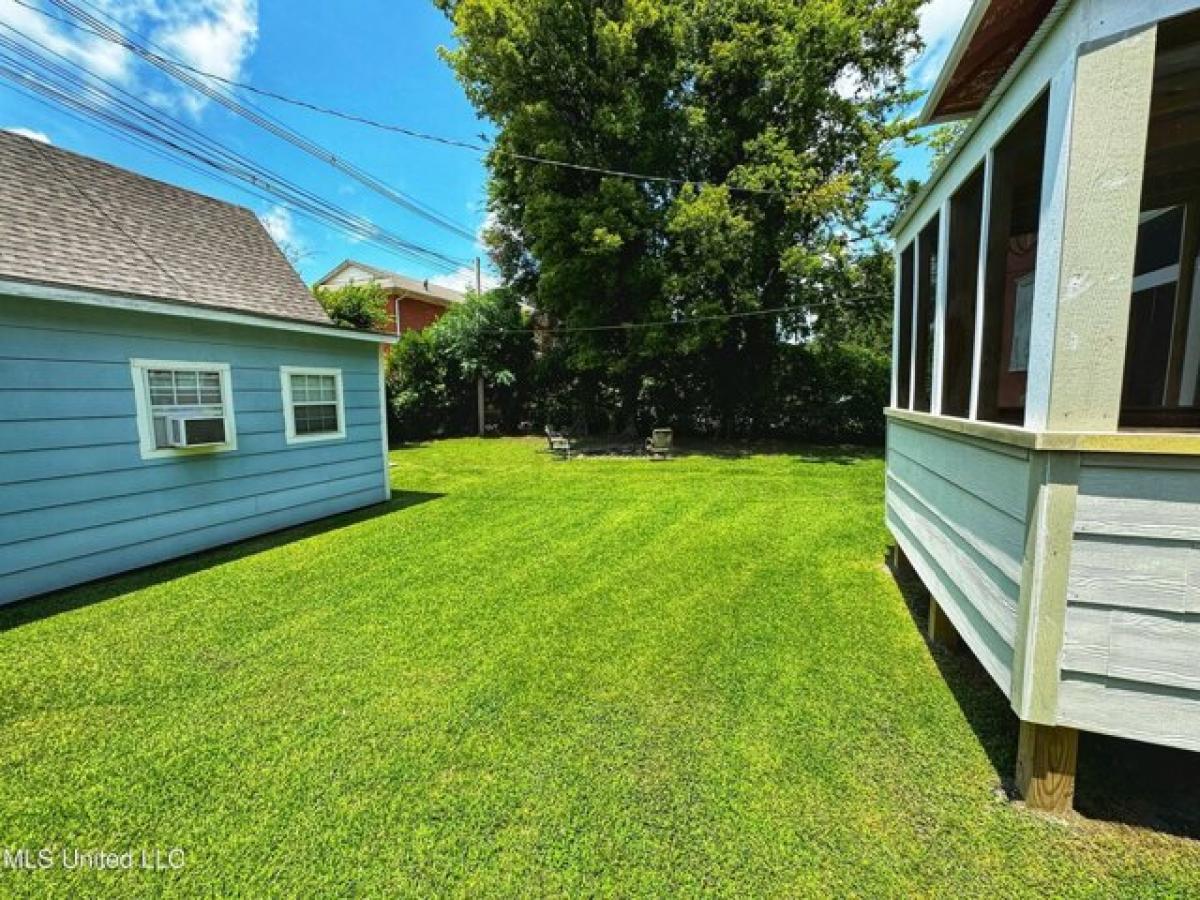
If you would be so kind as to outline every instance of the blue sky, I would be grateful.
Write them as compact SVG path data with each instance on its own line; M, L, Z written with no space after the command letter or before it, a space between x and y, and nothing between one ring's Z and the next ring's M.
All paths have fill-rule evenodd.
M85 0L117 21L126 33L146 38L175 58L200 69L271 90L422 131L469 140L487 132L436 49L452 42L450 25L428 0L360 0L335 4L321 0ZM98 73L326 199L409 240L464 263L462 270L449 272L397 257L384 249L328 229L286 209L155 155L22 95L0 80L0 128L21 131L163 180L248 206L259 214L277 239L298 251L301 275L310 282L348 256L461 289L470 277L469 261L482 251L477 243L432 225L150 68L116 45L72 29L28 8L29 4L50 10L47 0L0 0L0 35L11 36L14 27L76 63ZM486 174L479 154L366 128L255 97L248 98L297 131L476 234L483 223ZM969 4L966 0L933 0L922 12L922 32L929 47L909 70L914 84L929 87ZM924 153L912 152L905 159L905 172L919 178L927 167Z

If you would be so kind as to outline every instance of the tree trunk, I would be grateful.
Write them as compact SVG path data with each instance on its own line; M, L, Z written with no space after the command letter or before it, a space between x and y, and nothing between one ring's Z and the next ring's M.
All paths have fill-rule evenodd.
M481 438L485 433L485 388L483 376L477 377L477 403L478 433Z

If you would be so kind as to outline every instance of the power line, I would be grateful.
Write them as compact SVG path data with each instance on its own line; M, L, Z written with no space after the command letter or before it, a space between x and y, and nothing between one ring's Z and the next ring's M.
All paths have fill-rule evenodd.
M409 241L331 203L224 146L208 136L143 101L10 26L0 23L3 28L19 36L28 44L42 48L43 54L0 33L0 47L8 52L0 56L0 76L8 79L17 89L113 129L130 141L142 145L151 144L170 153L172 157L203 166L213 177L228 175L284 202L286 206L337 229L445 271L453 271L466 263ZM49 56L57 57L63 64L55 63Z
M160 68L168 67L185 71L248 92L309 111L380 130L396 133L416 139L483 154L492 152L525 162L638 181L697 187L724 188L734 193L767 197L798 198L804 195L796 191L738 186L673 176L643 173L610 167L584 164L519 152L495 146L429 133L302 99L209 72L174 58L158 54L145 48L135 49L123 38L114 39L92 28L52 14L25 0L13 0L19 4L57 21L120 44ZM75 9L68 0L48 0L63 10ZM97 8L85 0L80 0L92 8Z
M707 322L790 314L804 314L819 313L824 303L819 302L814 304L782 306L753 310L691 316L645 322L630 322L583 326L568 326L535 329L539 334L558 334L625 331L688 325ZM857 289L837 296L838 301L853 300L877 300L885 296L890 302L891 290L871 293ZM489 333L528 333L530 328L518 329L491 329Z
M715 321L723 321L743 318L808 312L810 307L800 306L785 306L764 309L686 317L674 319L632 323L618 323L588 326L567 326L556 328L537 329L538 333L549 334L625 331L684 325ZM493 329L492 333L526 333L530 329Z
M323 228L347 232L314 215L297 208L271 195L181 157L174 155L134 134L122 132L117 128L91 118L77 111L59 106L54 102L36 94L27 92L11 82L0 84L0 86L23 95L30 101L45 107L118 140L132 145L147 153L180 167L222 184L234 190L268 203L277 204L305 220Z
M459 224L421 201L375 176L358 166L344 160L327 148L295 131L263 111L248 105L196 78L179 62L155 52L69 0L48 0L53 4L82 23L87 31L130 52L199 93L266 131L329 165L409 212L473 244L477 240L474 230ZM102 15L102 11L84 0L84 4ZM24 0L16 0L29 8L34 8Z

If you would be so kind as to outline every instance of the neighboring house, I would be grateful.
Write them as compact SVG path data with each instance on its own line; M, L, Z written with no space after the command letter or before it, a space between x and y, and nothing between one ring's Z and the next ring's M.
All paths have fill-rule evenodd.
M395 338L336 329L254 216L244 209L12 134L0 133L0 515L0 604L385 500L389 493L380 348Z
M452 306L464 301L466 295L453 290L352 260L346 260L314 284L314 288L336 289L352 284L371 283L380 285L387 293L388 330L398 336L406 331L423 329L434 323Z
M1071 803L1078 729L1200 751L1200 281L1200 0L976 0L926 108L926 122L973 116L968 132L897 222L895 364L888 431L887 522L900 548L933 596L932 631L962 637L1006 696L1021 722L1017 785L1033 805L1062 809Z

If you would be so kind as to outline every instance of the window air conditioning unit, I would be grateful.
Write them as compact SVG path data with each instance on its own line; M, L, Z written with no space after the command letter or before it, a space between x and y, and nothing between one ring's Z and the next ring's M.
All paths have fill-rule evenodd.
M224 417L175 415L167 417L168 442L170 446L183 448L221 445L227 442Z

